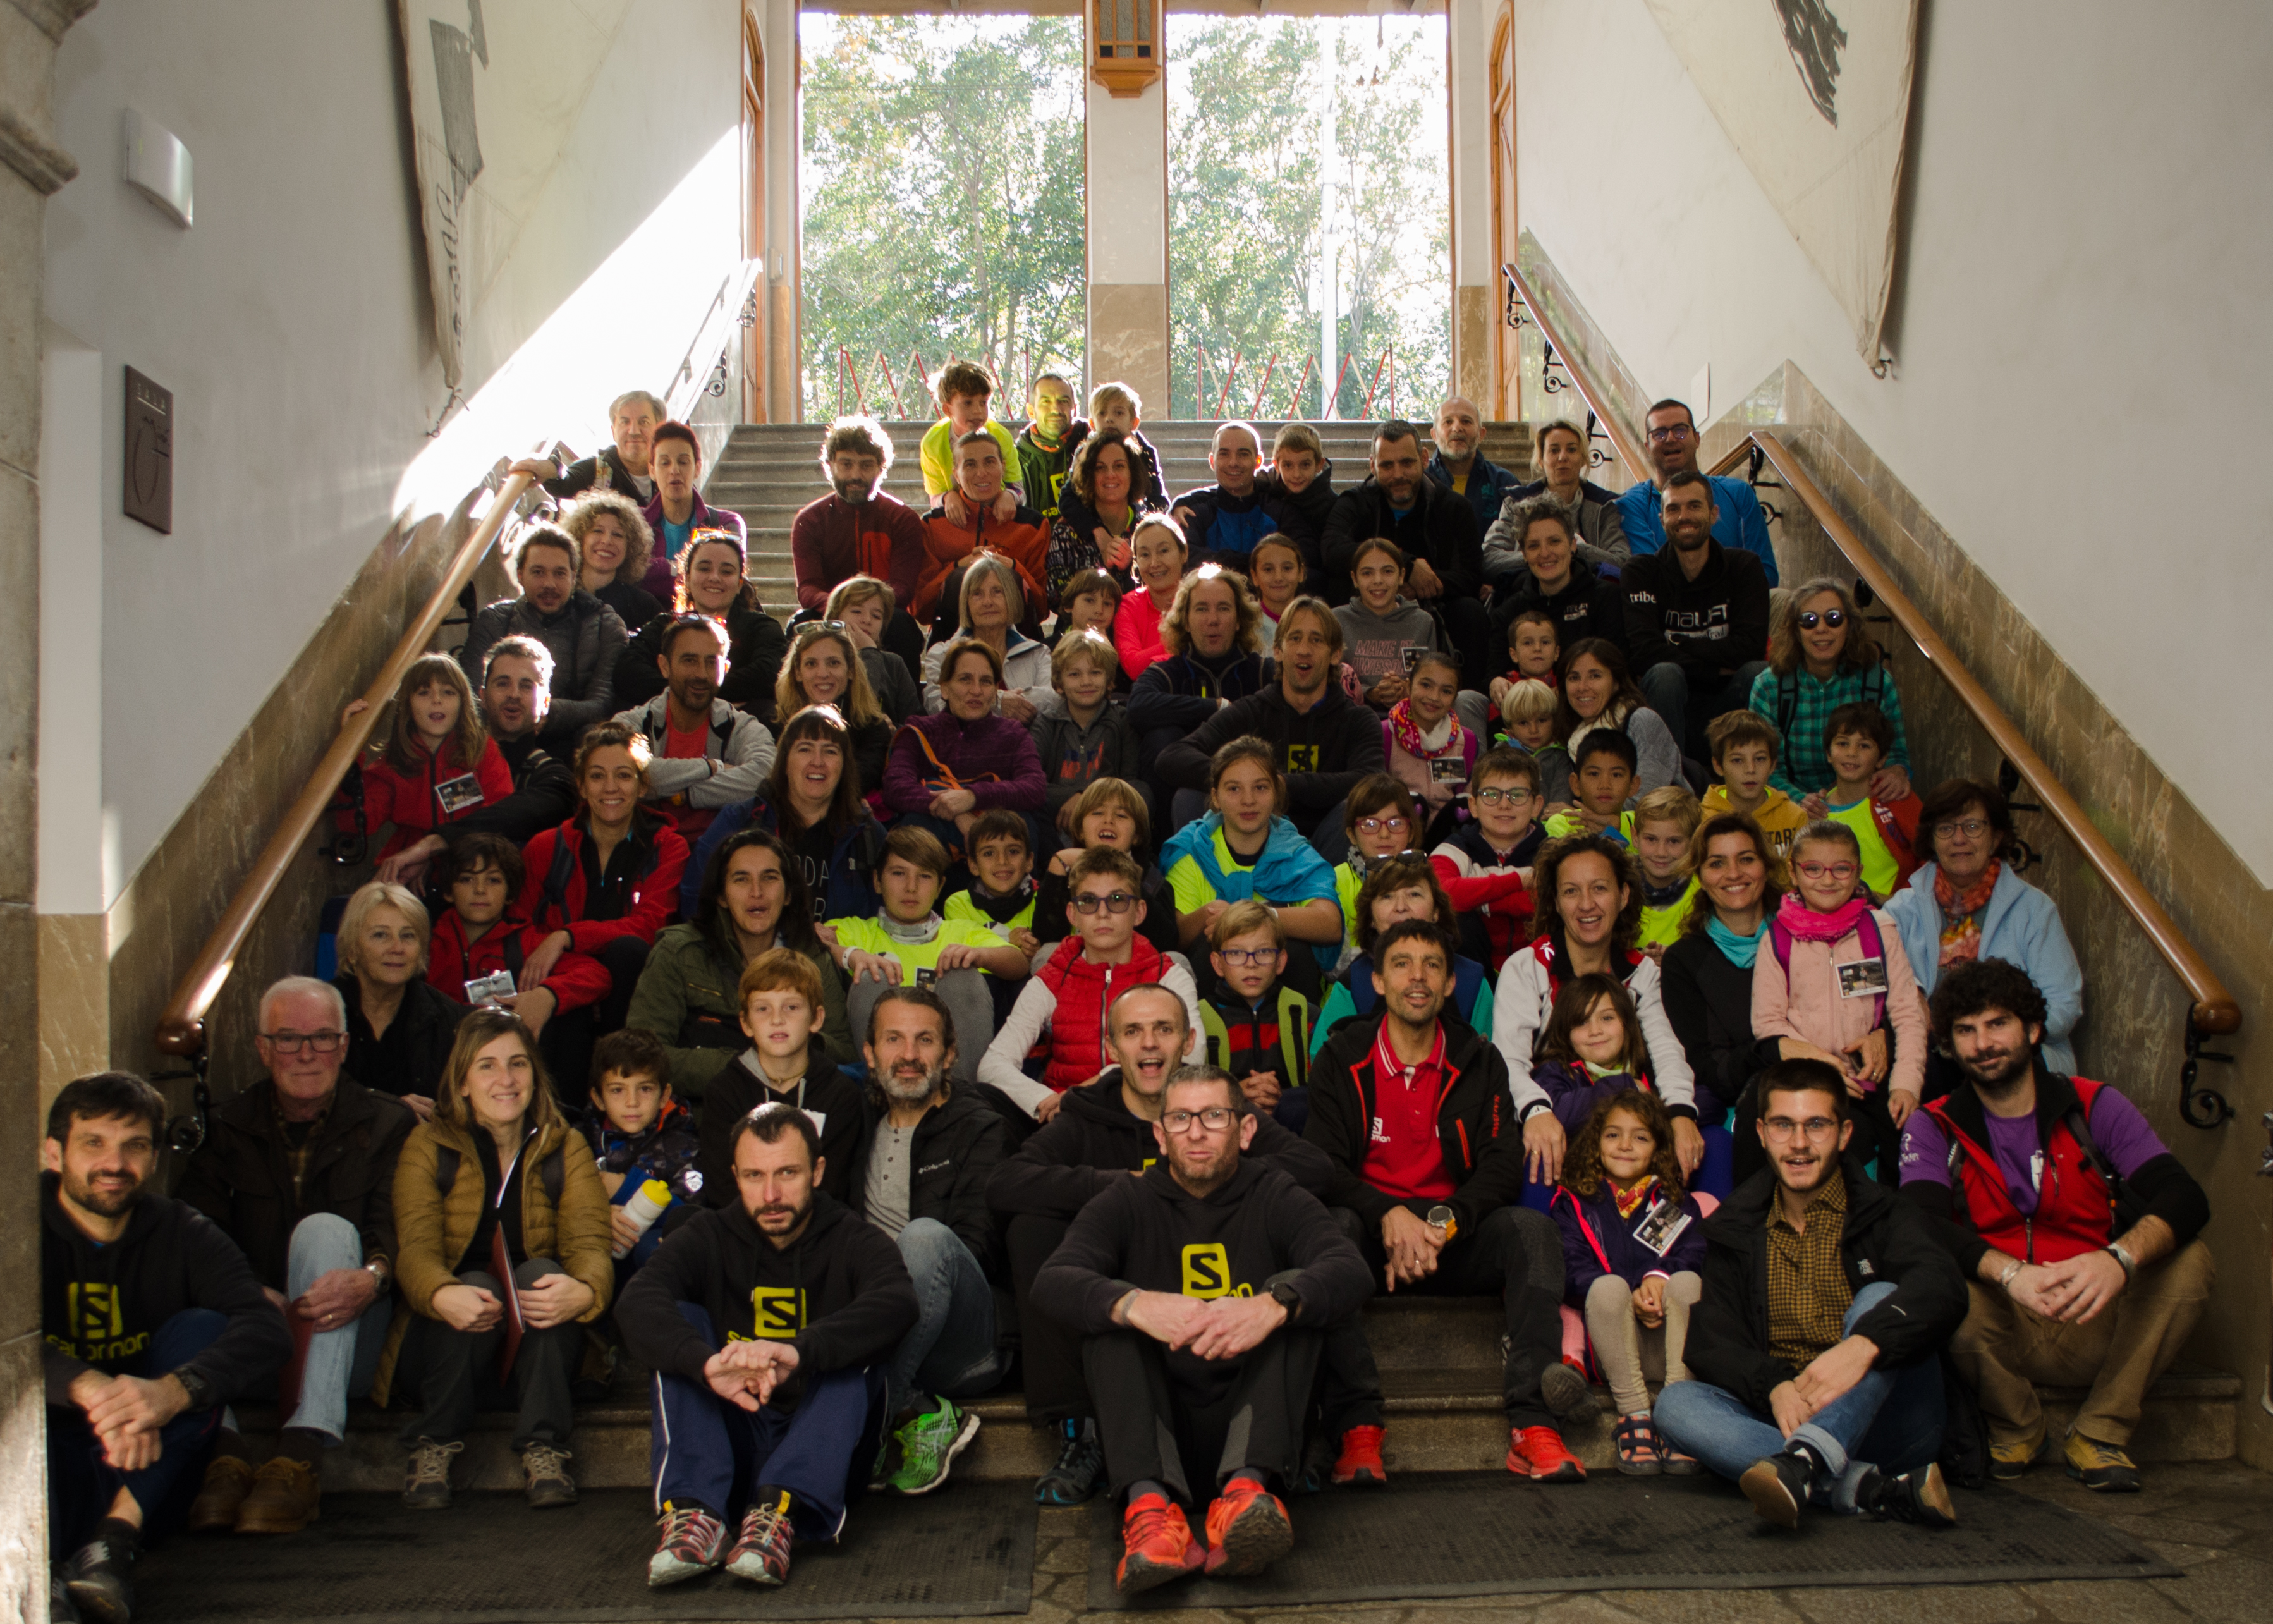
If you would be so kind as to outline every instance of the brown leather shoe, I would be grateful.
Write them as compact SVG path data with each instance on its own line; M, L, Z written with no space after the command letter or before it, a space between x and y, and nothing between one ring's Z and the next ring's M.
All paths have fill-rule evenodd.
M320 1484L317 1472L298 1462L281 1455L262 1465L253 1477L252 1486L238 1512L235 1526L238 1533L281 1534L296 1533L319 1515Z
M200 1489L188 1513L187 1530L192 1533L229 1532L236 1528L238 1512L253 1484L255 1473L249 1462L231 1455L217 1455L207 1464Z

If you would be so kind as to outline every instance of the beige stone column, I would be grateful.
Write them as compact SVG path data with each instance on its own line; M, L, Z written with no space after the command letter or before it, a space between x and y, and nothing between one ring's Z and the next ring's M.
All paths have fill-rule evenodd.
M1493 397L1492 352L1496 268L1492 263L1489 142L1491 139L1489 69L1492 15L1483 0L1447 0L1447 63L1452 267L1452 379L1455 393L1466 395L1489 414Z
M46 1617L47 1568L36 1173L38 1064L34 912L40 549L39 474L42 398L44 199L73 177L78 166L53 140L53 69L56 45L94 0L8 0L0 11L0 1139L11 1163L0 1184L0 1619L31 1620Z
M1116 97L1092 79L1086 82L1085 194L1087 211L1087 368L1089 387L1116 379L1136 388L1149 418L1171 417L1169 366L1168 222L1166 91L1164 76L1132 97Z

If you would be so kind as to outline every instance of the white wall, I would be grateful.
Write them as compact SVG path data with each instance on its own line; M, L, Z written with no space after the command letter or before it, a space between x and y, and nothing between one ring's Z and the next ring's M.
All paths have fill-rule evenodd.
M2273 320L2262 291L2272 259L2273 11L2207 1L2018 0L1930 5L1913 126L1915 204L1895 310L1896 377L1876 381L1856 356L1848 322L1698 94L1640 0L1515 0L1520 215L1648 393L1682 395L1707 362L1724 404L1791 358L2089 684L2266 884L2273 879L2273 733L2250 679L2273 590L2273 508L2260 472Z
M289 0L235 0L224 6L107 0L67 35L57 64L56 126L84 169L48 210L48 311L53 324L102 358L101 554L85 583L102 594L102 802L117 834L112 896L177 816L401 508L448 508L497 454L552 436L589 449L604 425L604 401L626 387L664 387L707 297L738 253L733 132L739 114L739 8L734 0L641 0L616 38L548 189L529 212L517 252L473 314L467 346L472 405L437 442L426 436L446 399L431 339L391 0L310 5ZM119 512L122 365L132 365L176 394L174 533L161 538ZM196 227L181 231L119 179L120 117L131 104L184 140L195 161ZM50 572L44 590L69 590L68 576Z

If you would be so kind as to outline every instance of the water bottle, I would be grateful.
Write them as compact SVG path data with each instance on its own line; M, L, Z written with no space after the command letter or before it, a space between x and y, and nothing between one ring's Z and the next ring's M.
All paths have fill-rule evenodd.
M673 1199L669 1186L660 1179L648 1179L625 1206L625 1210L638 1228L639 1236L642 1237ZM612 1257L619 1259L626 1256L637 1243L636 1237L632 1244L616 1245L612 1250Z

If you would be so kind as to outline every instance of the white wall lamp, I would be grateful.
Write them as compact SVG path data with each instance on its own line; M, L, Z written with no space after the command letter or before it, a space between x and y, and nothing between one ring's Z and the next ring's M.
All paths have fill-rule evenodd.
M139 190L152 204L186 230L193 225L192 157L184 145L169 132L130 106L124 115L124 178Z

